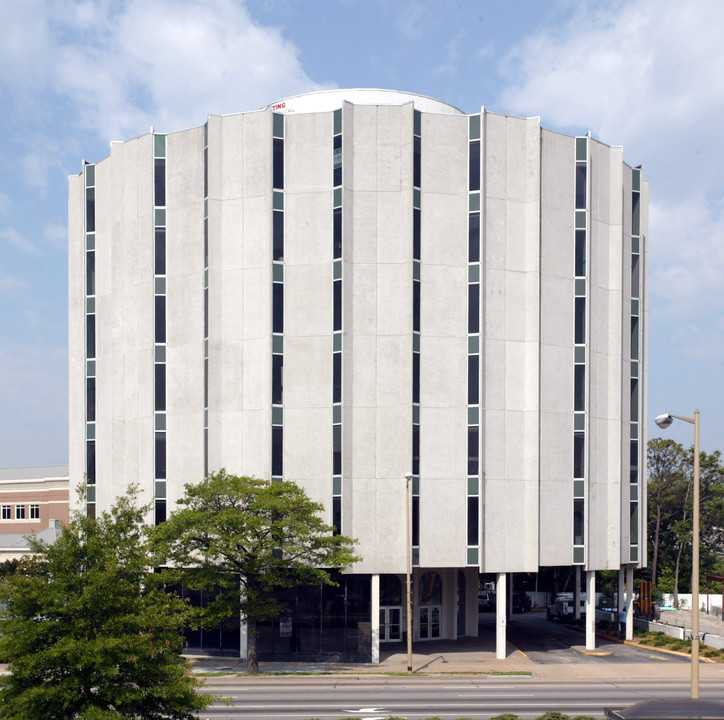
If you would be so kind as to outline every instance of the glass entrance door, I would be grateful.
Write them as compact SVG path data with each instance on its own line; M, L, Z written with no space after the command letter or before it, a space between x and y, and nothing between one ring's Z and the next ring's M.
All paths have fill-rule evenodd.
M433 605L428 606L421 606L419 609L419 636L420 640L440 638L440 628L441 606Z
M402 638L401 628L402 610L401 606L395 606L391 607L380 607L380 642L399 642Z

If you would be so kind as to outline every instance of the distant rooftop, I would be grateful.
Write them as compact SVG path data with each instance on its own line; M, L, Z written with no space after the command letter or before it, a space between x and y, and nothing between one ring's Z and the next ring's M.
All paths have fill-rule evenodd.
M69 464L63 465L50 465L23 467L12 467L0 468L0 482L5 481L38 480L56 478L61 479L69 477Z
M27 537L32 536L46 544L51 545L55 542L62 532L62 528L60 522L56 520L51 520L50 526L38 532L12 533L0 533L0 561L2 561L2 556L10 552L15 551L23 553L29 550L30 544Z

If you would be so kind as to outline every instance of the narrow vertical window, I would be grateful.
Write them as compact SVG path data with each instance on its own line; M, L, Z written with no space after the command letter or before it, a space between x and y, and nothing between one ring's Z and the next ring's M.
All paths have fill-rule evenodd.
M420 428L419 424L413 424L412 443L412 471L413 475L419 475L420 471Z
M630 443L630 482L634 484L638 482L638 476L639 474L638 469L639 465L638 450L638 441L633 439Z
M284 316L283 312L284 298L284 287L282 283L273 283L273 295L272 299L273 311L273 333L283 333L284 329Z
M341 279L333 282L333 331L342 331L342 284Z
M157 431L155 434L155 479L167 479L167 458L166 433Z
M467 475L477 475L479 468L479 428L476 426L468 428L468 462Z
M342 399L342 356L341 352L335 352L333 355L333 403L341 403Z
M413 260L421 260L421 212L420 208L413 208Z
M272 354L272 404L279 405L283 403L283 354Z
M86 293L89 297L95 295L95 251L88 251L86 254Z
M208 146L205 146L203 152L203 167L204 197L208 197Z
M166 500L160 499L155 499L155 524L158 525L166 521L167 516L166 507Z
M421 300L421 285L420 281L416 280L413 283L413 331L420 332L421 324L421 310L420 306Z
M421 187L421 138L418 136L414 136L413 141L414 145L413 172L413 185L416 187Z
M341 496L334 496L332 502L332 524L334 527L334 534L339 534L341 531Z
M574 411L585 411L585 365L578 364L574 366Z
M283 474L283 428L280 426L272 426L272 475L280 478Z
M96 358L95 316L96 315L92 314L86 316L86 358L91 359Z
M636 236L640 235L640 192L632 192L632 235Z
M469 191L480 191L480 140L469 142Z
M86 189L86 232L95 232L95 187L90 187Z
M166 297L158 294L155 298L155 343L166 343Z
M342 135L338 134L333 137L333 186L340 186L342 183Z
M419 495L414 495L412 498L412 545L416 547L420 545L420 525L419 518L420 514L419 509Z
M86 478L88 484L95 484L96 478L96 468L95 445L95 440L88 440L86 443Z
M575 230L575 275L578 277L586 277L586 230Z
M479 404L479 375L480 371L479 366L479 355L468 355L468 405L475 405Z
M639 359L639 334L638 330L639 326L639 321L638 317L633 316L631 319L631 359Z
M480 212L474 212L469 214L469 237L468 241L469 247L469 263L476 263L480 261Z
M586 302L585 297L575 297L575 344L585 344L585 333L586 329L585 316Z
M480 285L477 283L468 284L468 333L475 334L479 333L479 313L480 291Z
M284 140L280 138L273 138L273 189L284 189Z
M273 211L273 261L283 261L284 255L284 214L280 211Z
M155 230L155 248L154 271L156 275L166 275L166 229L162 227L157 227Z
M632 378L630 381L630 422L638 422L639 418L638 385L638 380Z
M154 204L158 207L166 206L166 190L165 167L166 163L165 159L156 158L154 161Z
M333 427L333 475L341 475L342 471L342 440L341 425L335 424Z
M576 164L575 179L575 205L576 209L585 209L587 206L587 162L580 162Z
M639 262L640 255L633 253L631 263L631 298L640 298L640 271L639 267L640 261Z
M96 382L95 377L88 377L86 380L86 422L95 422L96 406Z
M155 391L155 411L166 411L166 365L163 363L155 363L155 381L154 385Z
M585 436L584 432L574 432L574 455L573 478L584 478L585 468Z
M413 357L413 403L419 404L420 400L420 353L414 352Z
M577 499L573 501L574 505L573 520L573 544L579 546L584 544L584 499Z
M469 496L467 499L467 544L471 546L479 544L479 498L475 496Z
M639 530L638 507L638 502L630 502L630 544L635 545L639 543Z
M338 259L342 257L342 208L338 207L333 209L333 258Z

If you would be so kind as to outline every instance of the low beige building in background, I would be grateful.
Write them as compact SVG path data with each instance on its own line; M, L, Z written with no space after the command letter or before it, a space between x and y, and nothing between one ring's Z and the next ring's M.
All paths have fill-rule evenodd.
M29 552L30 545L27 536L37 534L46 542L54 542L62 527L69 519L69 482L68 465L0 468L0 562L20 558Z

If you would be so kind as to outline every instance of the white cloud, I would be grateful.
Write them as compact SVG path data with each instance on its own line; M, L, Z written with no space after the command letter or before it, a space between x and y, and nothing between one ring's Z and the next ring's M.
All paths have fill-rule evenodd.
M131 0L120 3L96 1L40 0L12 5L28 5L23 10L15 9L8 12L15 31L0 30L0 41L12 41L0 55L6 67L22 67L20 74L29 88L48 91L68 101L66 105L78 113L78 123L97 132L104 140L119 139L146 132L151 124L161 131L172 131L204 123L208 113L228 113L254 109L283 96L319 88L302 70L295 47L281 36L280 31L255 24L243 4L229 0ZM18 76L6 70L0 78L5 83L19 84Z
M46 224L43 230L44 237L54 249L65 251L67 249L68 239L67 228L67 224Z
M27 290L28 286L27 282L22 277L15 275L9 275L5 273L0 268L0 296L16 296L21 292Z
M520 115L541 115L544 126L579 132L590 129L596 139L624 147L624 160L634 165L643 162L645 175L651 184L649 261L652 322L660 321L659 330L683 354L682 337L709 339L687 346L712 357L724 346L724 326L716 320L724 313L724 298L720 290L724 269L724 217L722 213L724 137L718 128L724 105L724 46L719 37L724 21L724 4L716 0L695 0L685 3L674 0L652 0L608 2L589 0L575 4L568 24L540 30L519 42L499 67L510 83L501 95L503 110Z
M0 231L0 238L4 239L16 248L29 255L41 255L42 251L31 241L26 238L21 234L12 228L7 228Z
M12 378L12 382L0 383L0 408L11 408L12 412L0 413L0 455L7 466L18 465L49 464L67 462L67 348L41 342L33 343L19 342L9 337L1 337L0 342L0 377Z
M11 199L6 195L0 191L0 215L6 215L9 213L12 203Z

